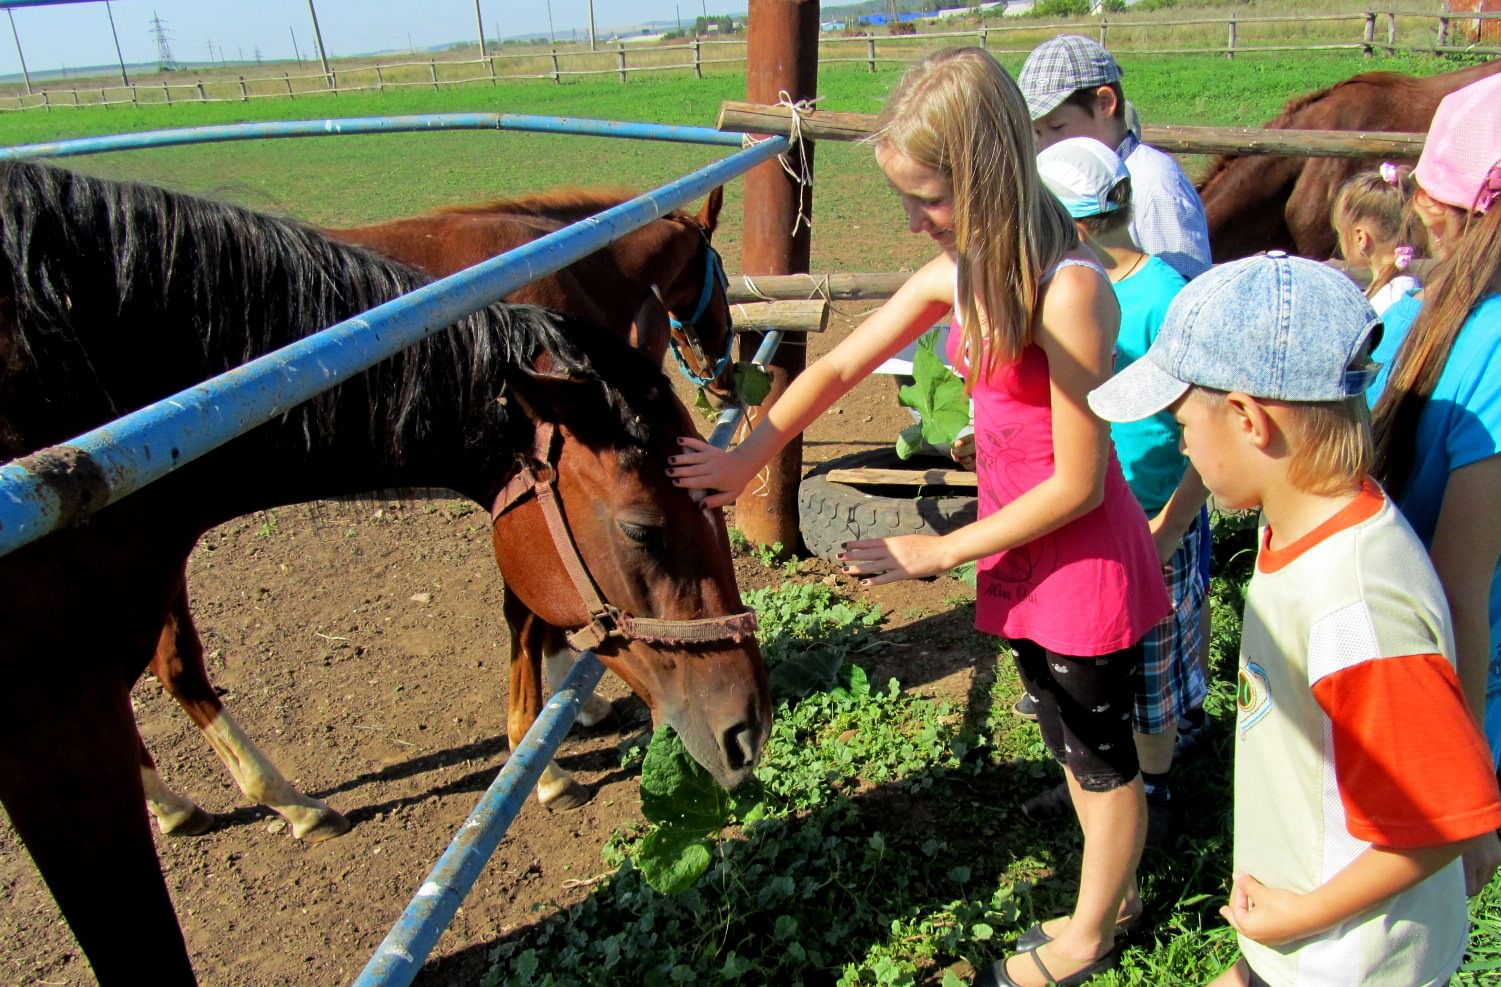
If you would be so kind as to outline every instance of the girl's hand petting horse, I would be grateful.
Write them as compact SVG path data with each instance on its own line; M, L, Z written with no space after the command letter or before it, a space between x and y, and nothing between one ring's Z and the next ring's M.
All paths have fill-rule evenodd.
M715 508L733 504L742 490L758 472L751 464L746 464L734 451L724 452L695 436L684 436L679 439L681 448L679 453L669 459L670 467L666 472L676 486L696 491L713 491L707 495L694 494L704 508Z
M839 556L846 574L860 576L864 585L877 585L901 580L935 576L953 568L957 563L951 559L945 541L941 536L925 535L909 535L880 539L865 539L847 542Z

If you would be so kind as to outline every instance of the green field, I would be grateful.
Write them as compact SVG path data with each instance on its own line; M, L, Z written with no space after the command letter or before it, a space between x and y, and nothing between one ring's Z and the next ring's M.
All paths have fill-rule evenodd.
M841 666L839 686L788 699L760 771L765 816L718 844L710 872L696 889L670 898L650 890L633 864L641 833L617 834L605 852L609 877L586 902L513 934L498 945L488 983L729 983L954 984L953 965L995 958L1022 927L1066 907L1079 848L1070 827L1035 827L1016 811L1021 799L1051 783L1036 729L1004 714L1016 684L993 642L975 635L950 642L998 670L964 710L891 689L854 671L866 649L881 646L857 607L789 582L789 601L761 601L765 650L830 648ZM146 180L324 224L365 222L451 203L519 195L564 184L655 187L721 153L697 147L541 135L456 133L247 142L74 158L67 165L103 175ZM104 133L239 121L461 111L502 111L712 125L721 99L743 98L743 77L713 74L701 81L666 75L581 84L519 83L432 92L0 115L0 145ZM1216 587L1214 738L1175 781L1202 806L1174 854L1149 856L1142 876L1153 928L1134 940L1122 969L1098 984L1153 985L1200 982L1230 962L1234 942L1216 914L1229 872L1227 763L1233 703L1228 683L1237 645L1238 584L1221 577ZM1223 59L1196 57L1124 59L1127 91L1148 122L1251 126L1272 117L1286 99L1368 69L1442 72L1452 61L1304 54ZM901 218L865 147L824 144L817 149L814 270L891 270L924 260L928 246L903 235ZM874 112L899 74L833 67L821 73L821 108ZM1501 893L1495 883L1473 906L1477 926L1465 983L1493 983L1501 966ZM741 199L734 183L719 238L730 270L738 270ZM788 629L795 609L812 623Z

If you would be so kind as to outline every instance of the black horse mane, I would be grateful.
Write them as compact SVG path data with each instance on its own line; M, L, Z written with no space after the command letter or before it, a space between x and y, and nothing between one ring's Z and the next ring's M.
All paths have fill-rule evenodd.
M428 282L424 275L363 249L332 241L304 224L142 184L113 182L47 166L19 162L0 165L0 333L7 301L15 328L8 366L0 366L0 419L9 416L14 431L17 393L40 394L65 434L42 439L53 443L374 307ZM556 376L589 382L581 409L601 442L640 447L652 442L651 424L677 421L670 389L660 371L625 343L594 325L528 306L494 305L292 411L284 421L313 452L341 429L366 428L374 450L399 465L426 441L461 430L466 445L511 439L485 456L511 461L526 428L515 402L495 400L507 387L525 394Z

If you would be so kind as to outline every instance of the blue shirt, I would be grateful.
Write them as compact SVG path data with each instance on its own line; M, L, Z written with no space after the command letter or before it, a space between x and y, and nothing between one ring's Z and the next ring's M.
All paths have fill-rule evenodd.
M1165 411L1135 422L1111 423L1111 435L1128 485L1149 518L1159 513L1177 486L1188 462L1179 450L1180 427L1170 412ZM1115 368L1117 373L1144 355L1160 329L1170 302L1186 284L1185 278L1161 258L1149 256L1138 271L1113 285L1121 312L1121 325L1116 347Z
M1408 293L1390 305L1382 315L1383 331L1379 342L1372 351L1372 360L1381 367L1369 391L1369 404L1374 407L1387 381L1399 347L1416 318L1421 308L1421 301Z
M1115 151L1125 164L1131 179L1133 217L1130 226L1132 237L1143 252L1159 257L1185 278L1197 277L1211 266L1211 251L1204 208L1197 191L1172 156L1142 142L1130 131Z
M1398 505L1425 546L1430 548L1450 473L1501 452L1501 294L1493 294L1480 301L1463 324L1431 397L1419 418L1412 471ZM1410 295L1388 310L1383 339L1375 353L1395 354L1422 304ZM1501 566L1492 577L1489 610L1493 656L1501 633ZM1369 391L1373 407L1390 374L1384 367Z

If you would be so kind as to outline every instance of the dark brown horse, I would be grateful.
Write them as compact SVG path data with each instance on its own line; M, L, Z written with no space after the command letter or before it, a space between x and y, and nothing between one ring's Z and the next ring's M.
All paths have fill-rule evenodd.
M128 691L157 648L174 601L183 599L184 562L202 532L235 516L281 504L377 490L441 486L489 507L519 473L551 475L581 568L619 616L627 636L601 639L597 651L723 784L746 778L768 733L770 709L764 670L735 587L724 522L665 481L665 457L694 426L657 367L607 332L527 306L493 306L208 454L89 518L0 558L0 626L4 626L6 686L0 693L0 800L102 983L135 982L148 962L154 982L192 983L193 973L153 849ZM120 185L31 164L0 165L0 457L24 457L417 287L421 274L297 224L144 186ZM506 613L524 633L591 622L554 542L536 536L544 528L539 497L524 495L499 515L495 544L507 583ZM26 460L64 483L98 466L77 455Z
M730 355L733 333L721 261L710 242L723 204L723 189L714 189L697 215L675 210L556 273L534 281L508 297L507 301L535 304L606 327L660 364L671 344L684 371L719 405L733 397ZM624 202L631 194L625 191L568 189L515 199L444 208L427 214L361 227L322 231L337 239L365 247L434 276L447 276ZM350 824L339 812L294 787L225 709L203 666L202 651L185 592L171 607L150 669L195 722L248 800L271 808L287 819L296 837L315 841L343 834ZM148 805L163 834L194 835L208 830L213 820L193 801L167 786L143 745L142 772ZM515 632L521 622L512 621L514 669L536 669L545 662L550 681L559 681L573 657L556 632ZM587 802L588 792L555 764L549 764L536 790L540 802L556 808L572 808ZM509 725L510 740L517 742L535 719L543 698L542 687L512 679ZM609 715L609 703L592 696L579 717L588 726ZM657 310L657 293L668 310L668 317L639 317Z
M732 329L723 265L711 242L723 203L723 188L714 189L696 216L676 209L555 274L538 279L509 296L506 301L529 303L579 316L613 329L660 363L670 345L683 371L717 407L733 398ZM324 231L335 238L365 246L434 276L446 276L625 202L633 193L618 190L566 189L514 199L448 207L430 213L366 226ZM672 317L670 328L644 333L632 321L643 302L655 289Z
M1331 258L1337 245L1330 218L1334 196L1341 184L1357 171L1374 167L1381 159L1311 158L1270 155L1234 155L1215 158L1200 186L1215 262L1224 262L1274 248L1317 259ZM1267 129L1426 132L1439 101L1450 93L1501 70L1501 59L1447 73L1423 78L1388 72L1365 73L1289 102L1276 118L1264 125Z

